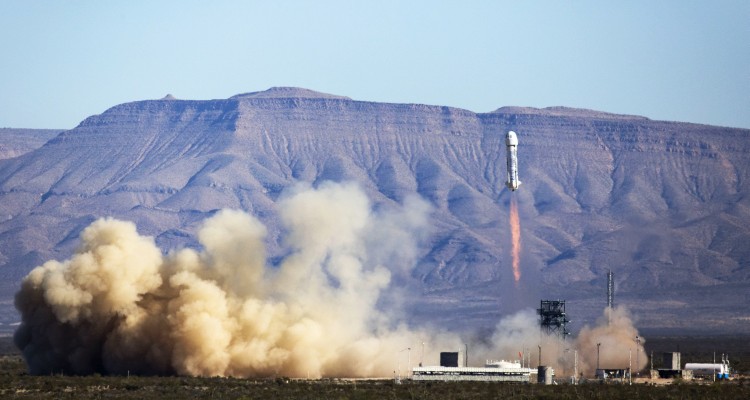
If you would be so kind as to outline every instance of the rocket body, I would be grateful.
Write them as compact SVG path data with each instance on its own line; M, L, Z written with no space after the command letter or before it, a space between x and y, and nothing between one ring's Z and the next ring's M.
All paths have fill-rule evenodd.
M506 159L507 163L507 177L506 186L512 191L517 190L521 183L518 177L518 164L517 155L518 139L516 133L513 131L508 131L505 139L507 151Z

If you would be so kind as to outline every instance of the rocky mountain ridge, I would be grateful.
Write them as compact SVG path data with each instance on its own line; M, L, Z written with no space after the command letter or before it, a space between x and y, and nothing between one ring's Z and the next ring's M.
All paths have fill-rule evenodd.
M542 296L569 299L568 309L580 325L596 317L604 304L604 278L608 269L615 271L618 303L628 305L642 326L654 329L695 328L697 319L712 329L743 330L750 317L739 304L750 290L750 237L747 177L750 170L750 130L651 120L647 118L559 107L541 109L504 107L488 114L442 106L367 102L295 88L275 88L219 100L177 100L172 97L121 104L89 118L35 150L0 162L0 267L6 309L21 277L49 258L64 259L70 255L81 229L101 215L133 220L143 234L152 235L164 250L196 245L195 229L203 219L222 208L239 208L258 216L269 228L269 253L278 257L283 233L274 217L274 203L293 182L356 181L378 207L389 207L416 193L433 205L433 233L420 253L420 262L402 283L410 288L407 308L412 320L480 327L492 325L503 313L537 305ZM518 201L522 234L521 281L515 285L510 268L508 212L511 195ZM503 135L509 129L519 133L520 190L512 195L505 187L505 153ZM13 310L1 312L0 321L11 323Z

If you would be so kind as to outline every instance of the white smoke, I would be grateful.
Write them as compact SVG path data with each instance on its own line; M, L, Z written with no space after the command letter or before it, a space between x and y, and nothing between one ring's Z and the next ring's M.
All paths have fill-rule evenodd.
M400 209L374 213L368 199L356 185L327 183L316 189L301 184L278 202L280 218L288 233L284 241L289 253L278 268L268 268L265 256L265 227L255 218L241 211L224 210L207 220L197 235L203 250L183 249L163 257L152 238L139 236L133 223L109 219L98 220L82 231L80 248L65 262L50 261L32 271L25 279L15 301L24 319L14 338L34 374L63 371L76 374L103 373L179 374L209 376L389 376L394 370L399 351L428 337L425 333L411 331L375 306L389 284L392 271L408 271L415 262L419 238L424 236L429 208L422 200L410 199Z

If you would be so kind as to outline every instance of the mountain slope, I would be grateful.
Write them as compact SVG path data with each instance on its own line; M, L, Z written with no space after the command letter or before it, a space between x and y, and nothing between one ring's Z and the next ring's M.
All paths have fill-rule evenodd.
M38 148L62 131L49 129L22 129L0 128L0 159L4 159L16 157Z
M284 189L296 182L357 181L379 208L401 202L416 192L433 205L433 233L420 254L420 262L404 283L411 288L409 311L414 319L479 326L492 325L501 313L537 305L541 297L569 298L568 308L578 321L591 321L603 305L606 270L615 271L618 301L634 310L643 326L655 328L690 327L696 322L681 321L699 307L710 307L700 317L707 323L732 329L747 327L739 302L750 287L748 172L750 164L750 130L648 120L644 118L560 107L542 109L506 107L484 115L450 107L366 102L294 88L276 88L223 100L189 101L168 98L122 104L87 119L34 151L0 162L0 215L7 216L0 224L0 275L5 283L2 294L8 300L19 280L32 268L50 258L67 259L82 228L101 215L134 220L143 234L153 235L164 250L195 245L194 230L205 217L222 208L242 208L261 218L268 226L271 258L281 256L279 222L275 220L275 203ZM522 234L521 282L514 284L510 264L509 193L505 187L504 133L508 130L518 131L521 187L517 193Z

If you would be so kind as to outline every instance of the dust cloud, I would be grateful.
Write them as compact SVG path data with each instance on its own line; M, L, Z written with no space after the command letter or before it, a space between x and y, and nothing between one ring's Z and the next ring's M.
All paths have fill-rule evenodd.
M68 261L50 261L34 269L25 279L15 301L23 320L14 337L27 362L31 373L177 374L207 376L286 376L315 378L325 376L391 376L403 349L425 340L436 345L451 342L450 334L440 337L408 328L377 308L378 298L389 285L391 273L385 262L397 262L394 271L413 267L420 237L424 237L430 208L422 199L408 199L398 210L374 212L365 194L356 185L327 183L316 189L301 184L285 195L278 203L280 218L287 232L284 243L288 253L279 266L269 268L265 253L266 228L257 219L241 211L223 210L207 220L197 234L203 250L183 249L164 256L151 237L139 236L133 223L106 218L94 222L82 232L80 247Z
M206 220L197 234L201 250L186 248L164 255L152 238L139 235L134 223L108 218L97 220L81 232L79 247L68 261L48 261L27 274L15 299L23 320L13 337L33 374L122 374L263 377L284 376L304 378L335 377L388 377L417 365L419 347L427 343L431 353L461 348L465 342L457 334L410 326L401 316L398 297L392 297L394 277L409 274L417 259L422 239L428 238L430 206L419 198L409 198L401 206L375 211L364 192L354 184L324 183L316 188L301 184L286 192L278 202L278 213L285 232L283 244L286 254L278 264L271 267L265 253L266 227L254 217L238 210L223 210ZM602 342L602 366L623 365L636 331L623 311L614 309L611 325L584 328L576 341L561 341L540 334L535 312L523 311L500 320L489 339L469 341L473 365L483 365L485 357L515 359L519 352L527 354L542 345L542 362L564 369L570 360L564 348L578 348L580 372L594 368L592 344Z
M645 368L647 364L644 348L645 340L636 341L637 331L625 308L618 307L613 309L605 308L604 312L593 327L584 326L576 337L562 339L560 336L545 333L540 330L538 315L534 310L527 309L501 319L496 326L490 340L478 346L475 355L482 356L489 354L508 360L519 360L519 353L523 354L524 365L536 366L540 365L553 366L558 377L573 376L576 372L590 378L594 375L597 365L597 343L601 343L599 359L600 367L606 369L627 369L631 364L634 371ZM485 359L474 357L471 361L476 364L484 363ZM636 351L642 356L637 359L641 365L636 365Z
M583 353L584 357L579 357L578 369L587 373L593 373L597 367L597 344L599 344L599 367L606 369L627 368L631 363L634 371L641 370L647 366L648 362L644 347L645 340L640 336L625 308L621 307L610 308L608 306L594 327L584 327L579 333L576 341L579 355ZM639 336L639 343L635 340ZM636 365L637 361L641 365Z

